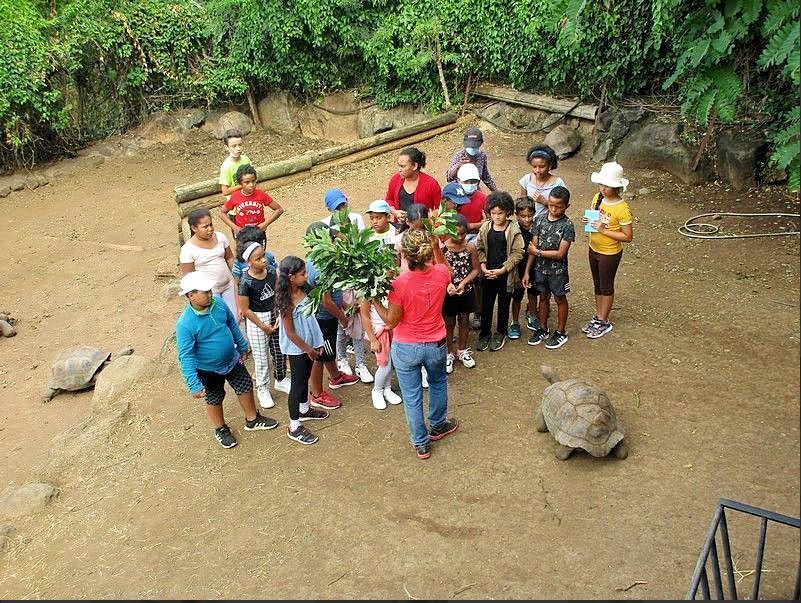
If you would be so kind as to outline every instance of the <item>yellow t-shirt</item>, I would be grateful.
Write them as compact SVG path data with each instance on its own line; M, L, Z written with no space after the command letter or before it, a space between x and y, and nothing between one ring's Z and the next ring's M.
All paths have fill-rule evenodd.
M622 226L632 224L633 218L628 203L623 200L610 203L603 199L599 208L601 222L610 230L615 231L620 231ZM591 232L589 239L589 247L595 252L606 255L613 255L619 253L624 247L623 243L601 233L597 232ZM593 208L597 202L597 194L593 199Z

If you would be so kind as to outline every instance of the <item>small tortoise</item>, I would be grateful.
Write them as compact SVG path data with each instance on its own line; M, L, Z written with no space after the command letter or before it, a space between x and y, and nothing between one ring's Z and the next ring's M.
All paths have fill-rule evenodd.
M94 346L79 345L64 350L57 356L52 365L52 379L42 395L42 403L47 403L56 395L62 391L77 391L93 387L98 374L102 369L112 361L112 354ZM115 358L132 354L134 350L127 347L116 354Z
M552 367L541 366L541 373L551 384L544 390L542 402L535 416L535 426L538 432L550 431L559 444L556 456L561 460L566 460L577 447L583 449L595 457L604 457L612 453L616 458L623 459L628 455L627 445L623 442L624 432L616 417L615 411L607 395L597 387L579 379L560 380Z

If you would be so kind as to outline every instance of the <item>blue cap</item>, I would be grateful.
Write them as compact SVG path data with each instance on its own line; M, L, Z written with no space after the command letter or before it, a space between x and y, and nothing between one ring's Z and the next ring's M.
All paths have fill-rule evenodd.
M469 203L470 200L461 185L457 182L450 182L443 187L442 192L442 197L451 201L457 205L463 205Z
M329 189L325 194L324 201L325 199L325 204L328 210L334 212L341 204L349 202L344 192L339 189Z
M383 199L379 199L371 202L367 209L367 213L382 213L391 214L391 208L389 204Z

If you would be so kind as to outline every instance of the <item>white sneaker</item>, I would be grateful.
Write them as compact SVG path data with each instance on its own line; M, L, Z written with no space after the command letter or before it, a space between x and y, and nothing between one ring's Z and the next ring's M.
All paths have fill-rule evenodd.
M291 386L291 380L287 375L284 379L280 380L276 380L273 385L273 388L278 391L280 391L284 393L289 394Z
M466 368L471 368L475 367L476 363L472 357L470 353L470 349L468 348L464 350L460 350L457 352L458 358Z
M346 357L341 359L337 359L337 367L341 372L351 376L353 375L353 372Z
M421 366L422 378L422 387L427 389L429 387L426 368L423 366L422 368Z
M374 407L379 410L386 409L387 405L383 391L373 389L371 392L372 403Z
M455 357L452 353L448 353L446 357L446 371L447 375L452 373L454 369L454 365Z
M385 399L389 404L396 405L401 404L403 400L401 397L391 390L392 389L388 387L383 390L383 395Z
M257 396L259 403L262 408L271 408L275 406L275 403L268 389L264 388L265 389L257 389Z
M355 374L360 378L361 382L366 383L374 383L374 378L368 368L365 364L360 364L355 366Z

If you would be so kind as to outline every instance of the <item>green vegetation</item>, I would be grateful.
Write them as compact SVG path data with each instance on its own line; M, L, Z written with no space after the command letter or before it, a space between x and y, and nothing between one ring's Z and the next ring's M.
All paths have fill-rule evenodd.
M410 101L435 110L461 101L469 76L526 89L614 101L633 94L664 92L680 100L684 117L704 127L735 122L744 117L763 123L772 144L774 166L789 171L791 187L798 188L799 148L799 5L793 0L621 0L485 0L477 4L458 0L67 0L0 0L0 166L30 164L43 154L65 152L90 140L124 130L152 110L189 105L252 101L267 91L284 88L305 97L356 85L384 107Z

